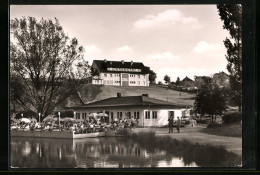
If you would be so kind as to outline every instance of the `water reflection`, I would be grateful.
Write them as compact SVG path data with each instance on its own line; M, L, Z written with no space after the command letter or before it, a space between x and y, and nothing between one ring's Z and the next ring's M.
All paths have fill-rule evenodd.
M148 149L142 147L130 140L117 138L91 138L75 140L65 139L51 139L27 138L11 137L11 167L28 168L111 168L146 167L182 167L189 166L195 167L197 166L195 162L184 163L183 159L180 157L175 157L165 151L154 149L151 151Z

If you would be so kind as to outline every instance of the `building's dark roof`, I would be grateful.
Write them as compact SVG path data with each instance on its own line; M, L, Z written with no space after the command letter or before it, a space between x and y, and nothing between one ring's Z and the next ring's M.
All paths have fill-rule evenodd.
M92 66L94 64L96 64L101 73L102 72L117 72L118 74L118 71L108 71L107 68L128 68L137 69L141 69L141 72L128 72L131 73L137 73L148 74L150 69L150 68L143 65L143 63L139 62L125 62L124 60L124 64L120 61L98 60L93 60Z
M190 81L188 82L193 82L193 80L192 80L186 76L182 81L185 82Z
M143 96L135 96L117 97L113 97L102 100L87 104L85 104L85 105L70 107L75 109L84 108L91 108L110 107L129 107L133 106L152 107L161 107L174 108L181 109L179 108L184 108L187 106L181 105L180 105L165 101L145 96L141 95Z

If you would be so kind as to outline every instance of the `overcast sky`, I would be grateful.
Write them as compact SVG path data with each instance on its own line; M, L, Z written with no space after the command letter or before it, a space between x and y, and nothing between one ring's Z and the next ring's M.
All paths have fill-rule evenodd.
M10 8L10 19L17 18L24 16L32 16L37 18L52 19L57 18L67 34L71 37L76 37L81 45L85 46L85 54L84 58L91 64L93 59L120 60L142 62L145 66L149 66L157 75L157 82L160 81L164 82L163 78L166 74L171 77L171 81L176 81L178 76L181 80L186 76L194 80L194 75L205 75L209 76L215 73L222 71L227 72L226 67L227 62L225 58L226 49L223 44L223 40L229 36L228 32L222 28L223 22L221 21L217 11L216 5L87 5L83 6L73 5L51 5L47 6L31 5L12 5Z

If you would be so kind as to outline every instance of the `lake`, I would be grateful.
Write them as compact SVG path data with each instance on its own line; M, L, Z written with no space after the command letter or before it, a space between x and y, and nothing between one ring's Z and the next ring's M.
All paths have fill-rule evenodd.
M150 145L140 147L142 146L129 139L110 137L90 138L73 140L69 139L57 139L35 138L11 137L10 140L10 166L13 168L132 168L155 167L197 167L198 165L194 162L190 160L186 161L180 156L177 157L167 152L167 150L161 150L154 148Z

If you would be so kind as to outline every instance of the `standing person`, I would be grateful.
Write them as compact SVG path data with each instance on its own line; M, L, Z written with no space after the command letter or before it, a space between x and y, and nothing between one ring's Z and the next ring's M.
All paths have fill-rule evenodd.
M181 122L179 117L177 117L177 128L178 134L180 131L180 126Z
M169 127L169 133L173 133L173 117L171 115L169 119L168 118L169 125L168 123Z

